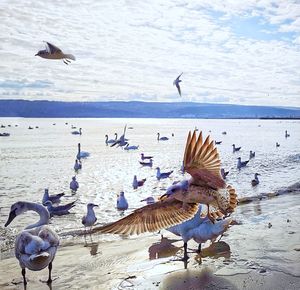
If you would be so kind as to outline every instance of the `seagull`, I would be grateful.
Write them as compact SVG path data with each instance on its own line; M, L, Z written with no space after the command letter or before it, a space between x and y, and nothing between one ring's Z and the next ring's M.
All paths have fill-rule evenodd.
M156 170L157 170L156 177L158 180L168 178L173 172L173 170L168 172L165 172L161 173L160 171L160 167L157 167Z
M276 147L280 147L280 145L277 141L276 143Z
M152 156L145 156L144 153L141 153L141 160L153 159L152 158L154 157Z
M193 133L189 132L186 144L184 158L185 171L191 175L192 177L184 183L179 186L170 193L165 193L157 202L142 207L125 217L115 222L93 229L97 232L119 234L140 234L146 232L156 232L161 229L170 227L192 218L198 210L199 203L209 205L207 216L214 221L217 218L225 217L231 214L234 210L237 204L237 195L234 188L226 183L223 179L220 173L221 162L217 150L214 146L214 142L210 140L208 135L203 143L202 131L196 138L196 132Z
M61 198L61 197L65 195L64 193L61 193L53 195L51 195L50 197L48 188L45 188L44 195L43 194L42 204L45 205L45 202L49 200L50 201L53 203L59 203Z
M173 85L176 85L178 92L181 98L182 95L181 94L181 89L179 83L183 81L181 80L180 79L180 78L183 73L183 72L173 81Z
M223 142L221 141L215 141L216 146L217 145L219 145Z
M160 141L166 141L170 139L167 137L160 137L160 133L157 133L157 140Z
M71 62L70 59L75 61L76 60L75 56L71 54L67 54L63 53L61 49L52 44L48 42L44 42L46 43L46 48L47 49L38 51L38 53L34 55L37 56L39 56L46 59L63 59L63 62L68 65Z
M128 142L124 148L124 150L128 150L126 151L133 150L138 150L139 148L139 146L131 145L130 147Z
M223 168L221 168L221 175L224 180L225 180L227 176L229 173L229 171L225 171L225 169Z
M82 169L82 164L80 160L76 159L75 161L74 168L75 172L78 172L78 170Z
M249 159L251 159L255 157L255 152L251 150L250 149Z
M90 156L90 153L85 151L81 151L81 145L82 144L78 143L78 152L76 156L79 161L81 158L86 158Z
M15 255L19 262L22 272L24 287L26 290L26 268L33 271L40 271L48 266L49 272L47 283L49 286L52 282L51 274L52 268L52 263L55 257L57 249L59 245L59 237L51 228L47 226L50 218L49 213L46 208L39 204L35 203L19 201L13 204L11 207L9 216L5 226L6 227L13 221L15 217L24 213L27 211L33 211L39 214L40 220L36 223L28 226L17 235L15 242Z
M187 251L187 244L190 239L193 239L199 244L198 249L198 253L202 252L201 251L201 243L205 243L208 240L213 240L217 238L217 237L225 232L231 222L231 219L225 219L218 221L214 223L207 217L201 218L201 210L202 208L200 204L197 212L192 219L186 221L182 223L166 229L178 236L182 237L184 244L184 254L183 261L185 261L185 268L187 268L187 262L188 258Z
M146 198L142 200L140 201L142 202L146 202L147 205L155 203L155 199L151 196Z
M290 133L289 135L287 129L285 132L285 138L286 138L290 137Z
M222 134L225 135L228 133L225 131L223 131Z
M241 157L238 157L238 159L237 168L240 169L243 167L245 167L249 161L250 160L242 161L241 162Z
M48 201L45 202L45 206L46 206L51 217L52 216L56 215L58 216L65 215L70 213L69 210L73 207L75 206L75 201L68 203L67 204L54 207L52 204L52 202L48 200Z
M232 144L233 148L233 153L234 153L240 150L242 148L240 147L235 147L235 144Z
M127 210L128 208L128 204L127 199L126 199L123 191L121 192L120 193L120 194L117 199L117 209L120 210Z
M79 184L76 179L76 176L74 176L73 175L72 180L70 183L70 189L74 192L76 192L79 187Z
M71 134L76 135L82 135L82 128L79 128L79 131L72 131Z
M136 188L143 186L146 180L146 178L143 179L138 181L137 178L137 177L135 174L134 177L132 185L134 189L138 189Z
M87 206L87 213L82 219L82 223L86 229L86 227L88 227L92 228L92 227L95 223L97 220L96 215L95 217L94 207L98 207L98 205L92 203L88 203Z
M151 159L150 158L149 162L139 161L139 162L142 166L146 166L151 167L153 166L153 160Z
M260 174L259 173L255 173L254 178L251 182L252 186L255 186L259 184L258 174L259 176Z

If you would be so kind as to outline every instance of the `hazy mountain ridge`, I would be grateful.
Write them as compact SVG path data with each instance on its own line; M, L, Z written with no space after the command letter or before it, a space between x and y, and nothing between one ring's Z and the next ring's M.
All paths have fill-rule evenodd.
M131 117L140 118L260 118L264 117L285 118L300 118L300 108L293 108L261 106L248 106L224 104L195 103L189 102L162 102L139 102L135 101L129 102L69 102L47 101L8 100L0 100L0 117L7 117L80 117L119 118Z

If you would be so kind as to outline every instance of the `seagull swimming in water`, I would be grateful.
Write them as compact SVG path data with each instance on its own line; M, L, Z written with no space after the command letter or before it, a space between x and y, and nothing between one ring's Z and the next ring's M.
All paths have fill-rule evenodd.
M45 206L46 206L51 217L52 216L56 215L58 216L65 215L70 213L69 210L76 205L75 204L76 201L71 202L64 205L60 205L55 207L53 206L51 200L50 202L49 200L45 202Z
M117 209L120 210L126 210L128 209L128 205L127 198L126 200L123 190L118 197L117 202Z
M135 174L134 177L132 185L134 189L138 189L136 188L143 186L146 180L146 178L145 178L141 180L137 180L137 176Z
M160 167L157 167L156 169L157 171L156 176L158 180L168 178L173 172L173 170L168 172L162 172L160 171Z
M59 203L61 198L61 197L65 195L64 193L55 194L50 196L49 193L49 192L48 188L45 188L44 194L43 196L42 203L44 206L47 200L48 202L48 200L52 202L53 203Z
M241 157L238 157L238 159L237 168L240 169L243 167L245 167L249 161L250 160L242 161L241 162Z
M148 160L153 158L153 156L145 156L144 153L141 153L141 160L145 160L148 159Z
M76 192L79 187L79 184L76 179L76 176L74 176L73 175L72 180L70 183L70 188L73 192L77 193Z
M255 157L255 152L251 150L250 149L249 159L251 159Z
M259 176L260 174L259 173L255 173L254 178L251 182L252 186L255 186L259 184L258 174Z
M221 175L224 180L225 180L227 176L229 173L229 171L225 171L225 169L223 168L221 168Z
M178 92L181 98L182 95L181 94L181 89L179 83L183 81L181 80L180 79L180 78L183 73L183 72L173 81L173 85L176 85Z
M212 220L225 217L231 214L237 205L237 195L234 188L226 183L223 179L220 173L221 162L217 150L214 146L214 142L210 140L209 135L203 142L202 131L197 139L196 132L192 134L189 132L185 147L184 160L185 171L192 176L190 179L182 182L175 188L161 196L159 201L142 207L125 217L117 221L97 228L94 232L110 233L115 234L129 234L127 235L140 234L146 232L156 232L161 229L170 227L181 223L192 218L198 210L199 203L208 205L207 217Z
M235 144L232 144L233 148L233 153L234 153L240 150L242 148L240 147L236 147Z
M63 59L63 62L68 65L71 61L69 60L76 60L75 56L71 54L67 54L63 53L61 49L52 44L48 42L44 42L46 43L46 48L47 49L38 51L38 53L34 55L36 56L40 56L41 58L50 59Z

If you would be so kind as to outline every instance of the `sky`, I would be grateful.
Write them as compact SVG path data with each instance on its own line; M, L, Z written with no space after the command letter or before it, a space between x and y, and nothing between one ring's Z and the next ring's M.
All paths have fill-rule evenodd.
M146 0L142 1L130 0L66 0L62 1L52 0L35 1L27 0L0 0L0 99L52 100L67 101L151 101L159 102L168 101L175 102L188 101L212 103L255 105L290 106L300 107L300 1L284 0L227 0L194 1L180 0ZM71 53L76 56L76 61L67 66L60 60L46 60L34 55L45 46L43 41L48 41L59 47L66 53ZM173 81L182 72L181 83L182 97L179 96Z

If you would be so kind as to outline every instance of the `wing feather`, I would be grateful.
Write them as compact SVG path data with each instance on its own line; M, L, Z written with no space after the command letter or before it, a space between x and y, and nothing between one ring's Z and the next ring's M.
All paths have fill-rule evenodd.
M136 234L140 234L146 232L154 232L159 230L163 228L167 228L174 225L178 224L193 217L198 209L198 204L186 204L183 208L183 203L173 198L169 198L162 201L159 201L153 204L148 205L136 210L129 215L113 223L106 225L94 228L92 232L97 232L117 234L125 234L129 235Z
M222 178L220 172L221 167L221 163L217 149L214 145L214 141L210 141L210 137L208 135L203 143L203 137L201 131L199 135L197 140L196 135L196 130L192 134L189 132L186 144L184 156L184 165L185 171L192 175L194 182L200 184L204 186L209 186L215 188L224 188L226 184Z

